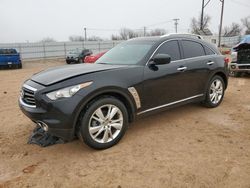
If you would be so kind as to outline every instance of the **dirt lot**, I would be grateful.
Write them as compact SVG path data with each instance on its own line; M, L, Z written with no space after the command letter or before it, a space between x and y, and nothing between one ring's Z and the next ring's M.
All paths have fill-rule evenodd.
M0 110L0 187L114 187L206 187L250 187L250 77L240 78L230 78L230 83L223 102L220 107L213 109L208 109L196 104L187 105L139 120L133 123L120 143L114 147L103 151L96 151L89 148L77 140L69 143L42 148L36 145L28 145L27 140L34 127L33 123L23 115L18 106L17 101L21 84L34 73L51 66L64 64L62 61L52 61L25 63L22 70L0 70L0 97L1 101Z

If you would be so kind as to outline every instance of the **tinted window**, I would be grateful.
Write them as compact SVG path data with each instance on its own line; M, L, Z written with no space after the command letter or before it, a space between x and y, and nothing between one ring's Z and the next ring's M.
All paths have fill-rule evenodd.
M18 52L14 49L0 49L0 54L7 54L5 55L10 54L15 54Z
M179 60L180 58L180 53L179 46L177 41L170 41L165 43L158 49L156 54L166 54L170 55L172 61Z
M211 49L205 46L204 47L206 54L207 55L211 55L215 54Z
M203 56L205 55L205 52L202 45L199 43L192 41L187 41L183 40L182 43L184 53L184 57L186 58L190 58L194 57Z

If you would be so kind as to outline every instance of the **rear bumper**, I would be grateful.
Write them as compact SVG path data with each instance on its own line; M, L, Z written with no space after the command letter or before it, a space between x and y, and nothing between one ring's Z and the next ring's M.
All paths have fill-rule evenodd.
M20 68L18 67L22 64L20 63L14 63L12 64L0 64L0 69L4 69L15 68Z

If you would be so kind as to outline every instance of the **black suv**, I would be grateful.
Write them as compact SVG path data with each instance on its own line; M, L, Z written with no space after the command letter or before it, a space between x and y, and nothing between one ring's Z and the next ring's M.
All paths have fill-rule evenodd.
M125 132L129 123L137 117L166 109L172 107L193 102L201 102L208 107L217 107L222 101L228 82L228 71L224 62L224 58L216 48L203 40L191 35L173 34L161 37L155 37L137 38L123 42L109 51L94 64L67 65L46 70L36 74L26 81L22 87L19 103L22 110L31 120L53 135L68 141L77 136L83 140L88 146L98 149L102 149L110 147L116 144L121 139Z
M67 64L76 63L83 63L84 58L87 56L92 54L92 51L88 49L85 49L80 51L77 49L72 51L71 51L67 54L66 58L66 62Z

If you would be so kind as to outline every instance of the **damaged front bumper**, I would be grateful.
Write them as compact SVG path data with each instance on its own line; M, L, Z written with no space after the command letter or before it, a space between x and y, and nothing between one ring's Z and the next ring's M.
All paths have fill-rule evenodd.
M45 131L49 133L54 136L58 137L65 141L69 141L74 139L75 135L74 134L74 129L72 128L66 128L64 127L68 127L67 123L61 119L55 119L53 114L52 114L45 110L41 108L35 108L25 105L24 101L23 103L21 96L19 99L19 106L23 113L35 123L35 125L40 127ZM64 117L63 120L65 117L64 115Z
M23 113L29 118L38 126L44 130L52 135L60 138L64 141L69 141L75 139L75 127L77 119L77 112L78 106L82 98L81 96L75 95L71 98L64 99L52 101L53 100L48 99L44 93L46 88L43 86L30 80L25 82L22 88L20 97L19 98L19 106Z

